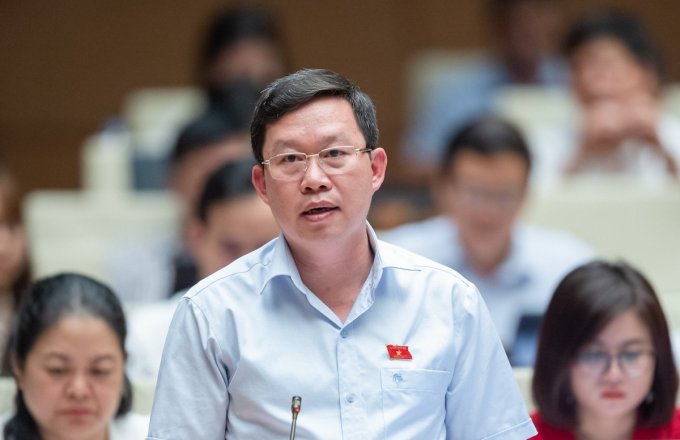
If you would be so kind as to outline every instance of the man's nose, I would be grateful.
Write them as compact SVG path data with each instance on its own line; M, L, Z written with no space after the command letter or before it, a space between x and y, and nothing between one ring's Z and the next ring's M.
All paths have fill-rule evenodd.
M330 181L327 174L321 165L321 161L318 156L312 156L307 158L307 166L302 179L301 184L303 188L310 188L314 190L321 188L326 188L330 187Z

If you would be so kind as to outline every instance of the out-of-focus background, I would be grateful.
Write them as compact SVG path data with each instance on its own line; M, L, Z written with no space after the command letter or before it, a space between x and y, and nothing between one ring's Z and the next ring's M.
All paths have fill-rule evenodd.
M626 260L643 272L656 288L674 333L676 357L680 360L680 54L680 3L676 0L279 0L242 2L218 0L65 1L1 0L0 7L0 352L20 294L31 280L63 271L81 272L109 283L131 309L146 303L165 303L161 320L149 334L167 329L176 297L201 278L279 233L267 209L264 219L234 219L230 213L263 214L255 208L247 210L224 194L199 209L210 182L220 185L219 165L250 155L247 122L261 84L237 84L238 75L210 90L199 76L199 58L210 23L226 6L257 5L270 14L280 30L263 52L274 57L276 76L304 68L328 68L353 79L377 105L381 142L389 157L387 180L375 198L369 220L382 237L452 267L479 286L503 339L514 367L531 366L541 316L560 278L577 264L594 257ZM642 54L633 54L625 41L582 40L572 54L558 51L565 32L584 14L613 6L645 25L664 60L660 74ZM534 160L529 167L494 129L481 133L492 152L467 151L446 162L440 160L451 139L472 115L497 128L483 118L491 111L505 116L522 131ZM261 33L254 52L232 50L241 39L222 35L226 49L216 50L202 75L238 51L236 65L259 64ZM610 157L586 141L593 132L613 146ZM608 133L609 123L623 120L622 114L643 126L631 136L625 123ZM490 16L490 4L511 15L505 28ZM531 371L515 370L528 403ZM152 367L147 378L152 381L137 403L147 411L155 373ZM543 30L556 32L552 51L543 51ZM533 7L559 10L550 24ZM502 65L512 53L536 62ZM597 155L592 175L574 173ZM163 342L149 341L159 357ZM540 76L545 65L558 75ZM580 75L592 68L604 77ZM496 168L498 157L505 157L506 168ZM147 325L146 314L136 318Z
M198 47L206 21L216 9L229 2L213 0L187 1L182 0L121 2L111 1L60 0L48 2L33 0L5 0L0 3L0 97L0 160L10 168L24 189L49 188L77 188L81 185L80 150L86 137L99 129L107 119L121 114L126 98L138 88L187 86L193 84ZM405 127L409 63L424 50L457 50L480 48L489 41L483 1L441 0L404 1L384 0L362 1L273 0L259 3L276 11L293 67L324 67L343 73L358 83L377 103L382 143L392 154ZM594 6L608 5L624 8L638 15L650 28L666 56L669 78L676 81L680 76L680 33L676 18L680 16L680 3L670 0L601 0L566 0L565 5L567 20ZM391 166L387 179L398 180L400 172Z

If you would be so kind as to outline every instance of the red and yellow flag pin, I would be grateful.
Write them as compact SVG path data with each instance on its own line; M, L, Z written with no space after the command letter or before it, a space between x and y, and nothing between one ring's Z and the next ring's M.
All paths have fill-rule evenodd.
M386 346L390 359L395 360L411 360L412 356L409 350L408 346L396 345L391 345L386 345Z

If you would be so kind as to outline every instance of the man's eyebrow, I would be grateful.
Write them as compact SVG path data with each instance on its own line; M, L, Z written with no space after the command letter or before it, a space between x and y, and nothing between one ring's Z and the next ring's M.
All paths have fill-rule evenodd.
M321 137L319 143L325 148L332 145L329 145L336 142L345 142L345 137L341 134L332 134L325 136ZM272 146L273 150L288 148L295 149L299 143L295 140L285 139L281 139L275 141Z

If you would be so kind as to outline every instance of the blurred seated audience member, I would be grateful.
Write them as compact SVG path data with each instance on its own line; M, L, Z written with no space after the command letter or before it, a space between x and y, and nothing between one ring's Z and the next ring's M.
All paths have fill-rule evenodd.
M204 278L242 256L258 248L278 235L278 227L267 205L259 198L251 181L251 170L255 163L252 159L226 164L213 173L207 182L199 201L196 214L189 220L189 251L196 262L199 278ZM178 291L171 299L134 308L130 314L130 331L128 341L128 371L133 379L155 380L159 367L166 333L178 301L187 289Z
M489 28L493 35L492 46L482 58L463 67L454 75L447 76L440 84L435 84L424 98L423 103L415 111L403 143L401 156L406 169L428 174L437 168L449 138L471 119L487 114L492 110L496 96L507 85L540 85L566 89L568 82L568 68L565 62L554 54L561 36L560 25L564 2L560 0L488 0Z
M113 287L119 292L125 292L124 301L148 302L169 297L172 293L192 285L198 280L194 262L187 248L187 220L195 210L201 190L208 176L222 164L250 157L251 153L248 128L256 94L252 100L241 100L247 92L239 93L232 89L234 100L223 100L221 105L214 106L189 124L180 132L171 155L170 179L169 186L171 191L176 194L182 206L181 236L161 236L151 237L147 240L121 244L107 257L108 273Z
M216 13L206 30L200 50L197 73L199 82L211 100L219 99L224 87L235 81L247 81L260 89L289 70L286 52L279 28L273 15L260 7L248 5L229 6Z
M31 277L28 250L27 237L23 226L21 210L21 198L16 184L12 177L4 167L0 166L0 375L10 375L9 361L6 352L11 320L19 304L20 297L28 286Z
M640 180L654 182L677 179L680 162L680 120L661 109L661 63L659 53L646 29L635 17L616 11L604 11L588 15L576 23L566 36L565 49L570 61L573 93L581 109L579 126L567 127L561 138L561 146L554 138L542 140L538 138L532 142L541 148L559 156L554 162L559 169L549 169L542 172L549 177L561 175L600 176L614 175L635 177Z
M271 81L286 73L289 69L288 57L275 16L263 7L243 4L237 6L231 5L221 8L210 17L205 29L201 29L200 44L196 49L195 74L197 85L206 98L206 108L221 106L225 99L231 100L235 84L247 85L259 92ZM169 152L171 141L166 141L162 135L160 146L155 149L162 152L151 154L135 150L134 163L135 184L137 189L159 189L164 187L164 178L168 173ZM164 109L156 107L159 114L155 115L159 122L167 119L174 120L174 115L163 116ZM166 124L166 132L169 140L181 128ZM156 141L157 135L151 142Z
M125 348L126 324L122 308L116 296L107 286L84 276L73 274L62 274L37 281L24 297L13 324L10 345L11 365L17 388L14 412L0 417L4 440L93 439L124 440L145 439L149 417L131 413L132 395L131 385L125 373Z
M526 197L532 158L524 139L518 129L508 122L493 116L487 116L469 123L450 141L434 183L434 200L441 215L424 221L405 225L381 234L381 238L429 258L456 270L478 287L513 365L531 365L535 346L530 347L528 359L515 359L512 354L515 337L524 315L542 315L556 284L570 270L595 255L590 246L568 233L522 224L517 220Z
M171 161L169 181L169 188L178 195L185 208L191 213L195 209L198 197L208 176L223 163L251 156L249 133L250 120L260 91L247 82L234 82L225 87L225 91L220 100L215 102L207 111L191 122L180 132L171 154Z
M539 434L535 439L559 440L564 439L680 439L680 413L675 408L678 378L672 352L667 322L658 299L652 287L642 274L627 264L595 261L573 270L559 284L544 316L533 376L532 390L537 412L531 416Z

